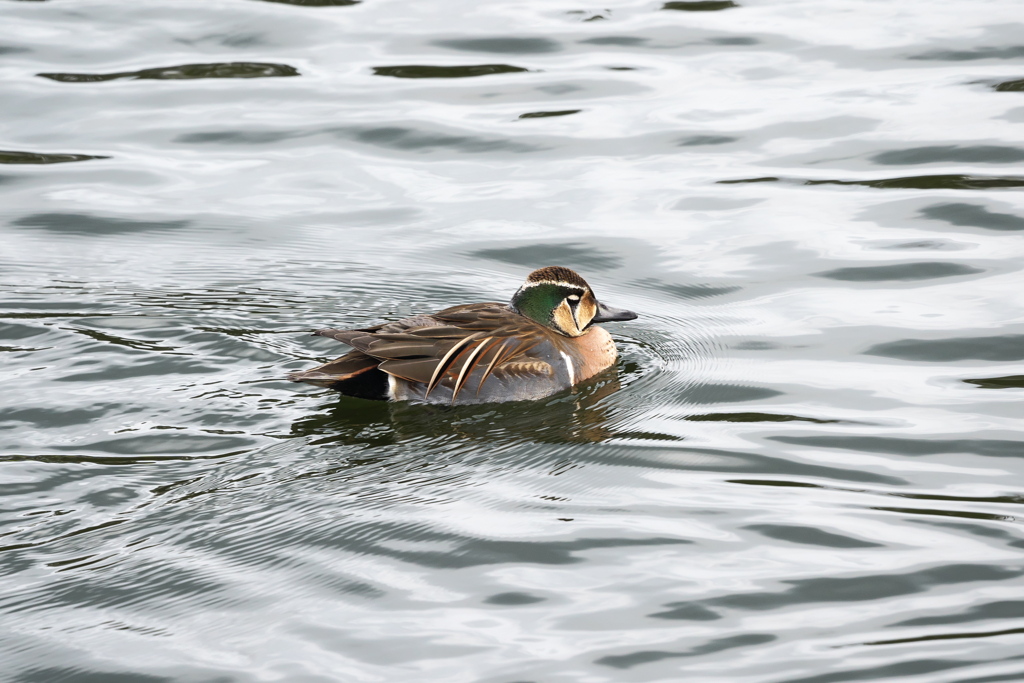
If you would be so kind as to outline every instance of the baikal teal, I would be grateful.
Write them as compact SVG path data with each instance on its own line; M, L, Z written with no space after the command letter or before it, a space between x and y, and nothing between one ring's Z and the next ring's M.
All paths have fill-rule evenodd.
M532 271L509 304L485 303L456 306L431 315L421 315L357 330L322 329L314 333L352 345L354 350L326 364L288 376L291 380L330 388L346 395L371 399L407 400L426 403L471 404L540 399L561 392L597 375L614 364L618 354L610 334L594 324L635 319L638 314L600 304L586 281L570 268L551 266Z

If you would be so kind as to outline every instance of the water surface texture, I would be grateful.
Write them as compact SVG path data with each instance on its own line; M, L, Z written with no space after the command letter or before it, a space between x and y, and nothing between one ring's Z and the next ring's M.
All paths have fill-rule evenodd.
M259 682L615 683L623 681L988 683L1024 680L1024 405L1024 18L1019 0L758 0L671 2L304 0L2 1L0 20L0 350L5 388L0 398L0 679L22 683L238 683ZM462 303L507 299L533 267L575 267L607 303L639 312L638 321L608 325L623 354L616 370L549 401L452 409L367 402L284 381L284 375L340 354L340 344L308 333L317 327L357 327Z

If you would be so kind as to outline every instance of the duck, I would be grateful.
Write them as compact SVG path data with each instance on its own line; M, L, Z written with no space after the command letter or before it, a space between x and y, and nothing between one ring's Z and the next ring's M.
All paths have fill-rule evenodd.
M434 404L460 405L538 400L569 389L614 365L618 356L614 339L599 323L637 319L634 312L599 303L588 283L576 272L564 266L548 266L532 271L507 304L493 302L458 305L432 314L421 314L360 329L320 329L313 333L352 346L351 351L318 367L288 375L290 381L325 387L356 398Z

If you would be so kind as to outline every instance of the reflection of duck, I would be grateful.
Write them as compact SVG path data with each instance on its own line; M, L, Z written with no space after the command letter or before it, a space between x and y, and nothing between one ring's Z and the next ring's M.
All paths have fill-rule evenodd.
M358 445L371 447L371 451L353 451L364 455L354 456L357 461L379 456L370 453L391 453L385 446L414 440L427 451L477 454L481 443L486 443L490 458L508 446L525 442L554 444L603 442L615 435L614 418L615 408L605 400L621 388L616 368L610 368L590 379L578 384L573 393L530 402L496 403L462 407L453 412L444 405L418 405L402 402L366 401L344 397L340 400L323 404L317 412L305 416L292 423L292 435L306 437L315 445Z
M548 267L533 271L508 304L487 303L456 306L431 315L422 315L358 330L323 329L315 332L351 345L356 349L322 366L290 375L289 379L334 389L344 394L363 398L401 400L431 403L468 404L538 399L563 391L613 365L618 354L609 333L593 323L635 319L637 314L600 305L586 281L569 268Z

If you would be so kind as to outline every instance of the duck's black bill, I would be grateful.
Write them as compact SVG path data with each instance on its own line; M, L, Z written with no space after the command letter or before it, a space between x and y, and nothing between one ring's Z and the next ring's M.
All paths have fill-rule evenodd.
M600 323L618 321L626 321L635 319L639 316L633 312L628 310L615 308L599 303L597 315L592 320L593 323Z

